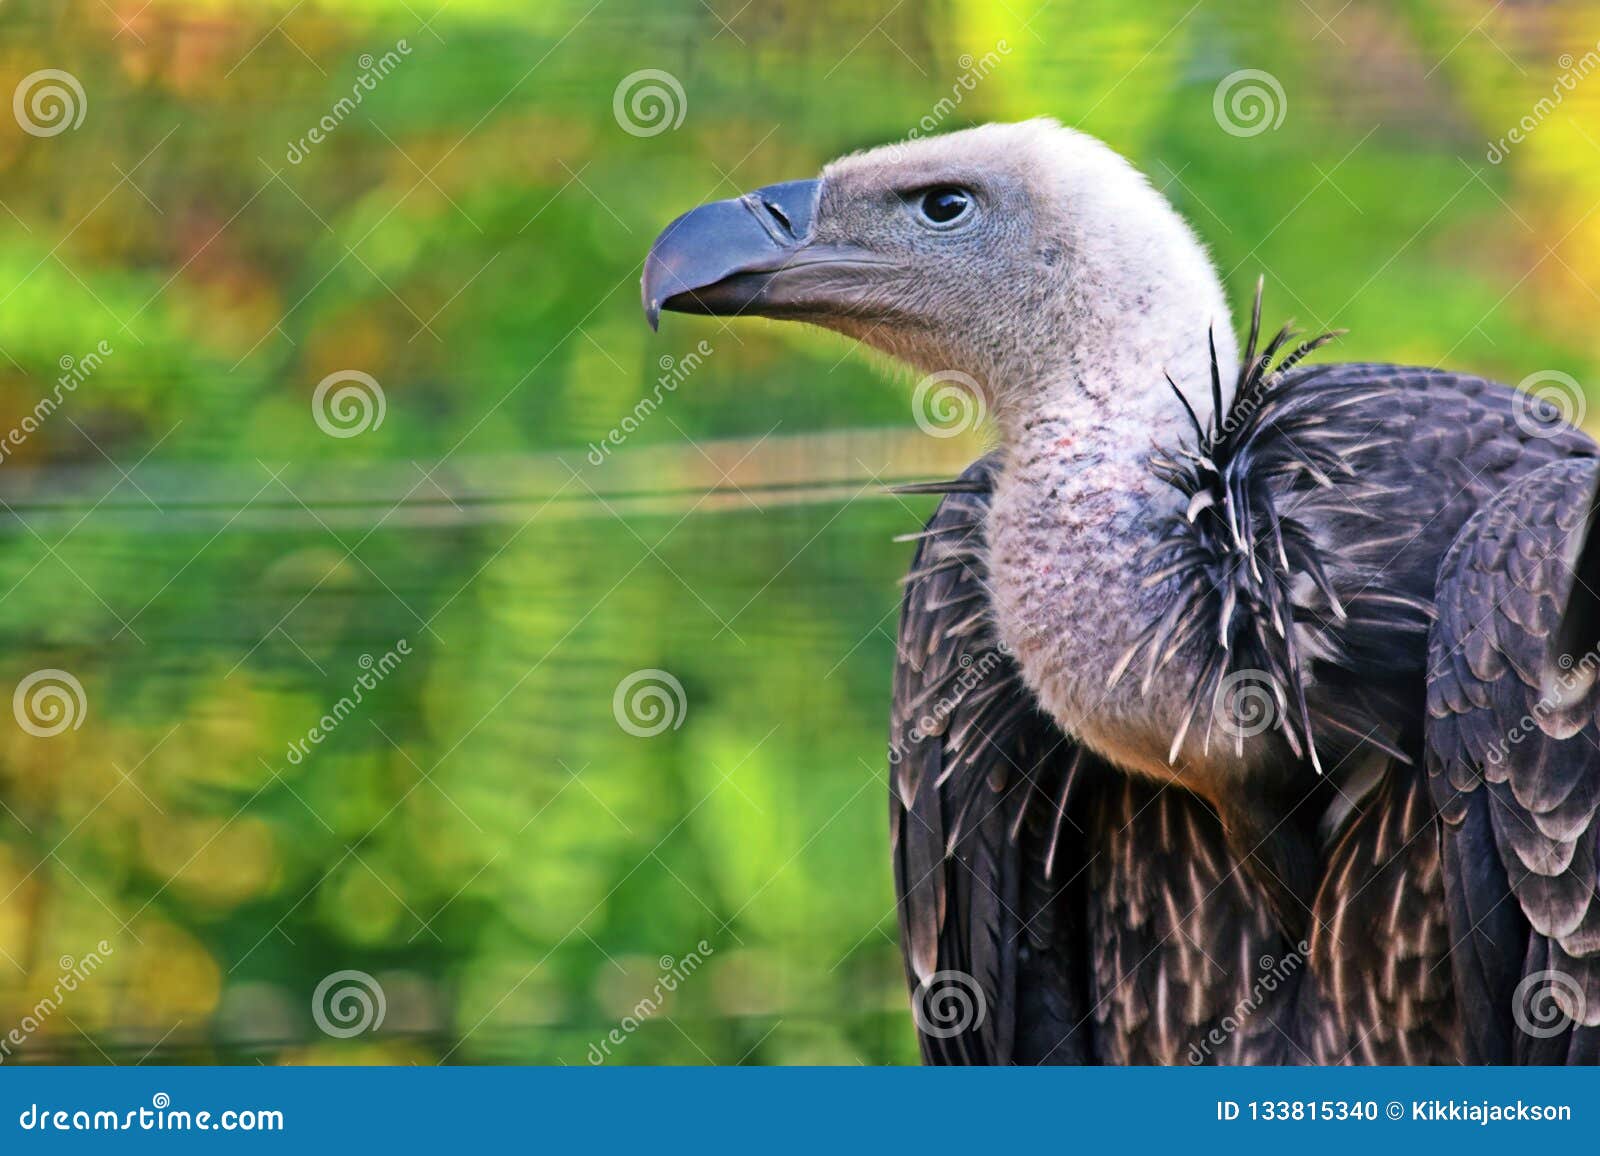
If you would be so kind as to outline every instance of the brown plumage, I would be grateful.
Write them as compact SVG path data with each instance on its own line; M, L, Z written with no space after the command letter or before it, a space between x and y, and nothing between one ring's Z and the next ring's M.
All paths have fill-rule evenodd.
M1225 490L1206 511L1223 531L1206 537L1200 519L1175 522L1149 573L1187 562L1171 579L1186 596L1172 628L1158 623L1139 651L1174 635L1209 645L1228 594L1211 575L1243 576L1251 561L1289 585L1314 565L1324 601L1308 607L1281 600L1278 612L1333 635L1314 663L1292 655L1254 597L1234 596L1231 646L1202 647L1207 663L1192 670L1199 712L1237 660L1311 685L1305 704L1278 715L1292 802L1270 812L1272 830L1246 806L1231 814L1183 789L1121 774L1040 717L1009 657L978 685L962 690L962 674L997 647L991 625L971 612L987 601L981 505L993 458L970 469L924 531L904 595L893 726L891 815L908 975L915 991L951 969L979 976L991 1019L954 1038L923 1033L929 1060L981 1062L1456 1062L1478 1054L1471 1034L1495 1031L1503 1042L1515 1017L1509 988L1496 1006L1466 1006L1457 991L1455 945L1471 926L1449 908L1424 763L1421 700L1437 564L1475 507L1520 478L1560 477L1569 510L1583 512L1593 445L1572 429L1536 437L1517 425L1514 393L1481 379L1383 366L1325 366L1240 386L1233 409L1251 407L1193 471L1155 466L1187 495L1208 477ZM1298 485L1313 485L1360 527L1383 527L1392 588L1357 587L1367 573L1301 534L1303 554L1277 545L1288 520L1315 516ZM1025 989L1042 956L1052 959L1055 1017L1022 1016ZM1587 792L1569 819L1583 835L1593 889L1593 817L1600 775L1578 770ZM1282 843L1299 851L1305 877L1289 882ZM1306 752L1313 742L1329 752L1321 781ZM1451 653L1450 624L1483 614L1452 616L1433 644ZM1550 521L1545 538L1573 531L1578 517ZM1344 444L1344 454L1317 467L1327 440ZM1370 462L1348 445L1354 430L1373 448ZM929 702L940 703L941 728L923 727ZM1242 548L1229 519L1257 527ZM1560 583L1545 577L1549 624ZM1546 641L1539 634L1521 642L1531 659ZM1504 580L1508 569L1497 556L1486 569ZM1351 740L1352 720L1360 720L1367 742ZM1471 718L1470 694L1456 698Z

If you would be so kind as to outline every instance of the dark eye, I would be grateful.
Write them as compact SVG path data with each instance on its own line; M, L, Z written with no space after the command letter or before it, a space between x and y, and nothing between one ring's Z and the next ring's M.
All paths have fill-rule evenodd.
M965 190L954 186L941 186L929 190L923 194L918 207L921 216L931 224L943 226L952 224L970 213L973 202L971 194Z

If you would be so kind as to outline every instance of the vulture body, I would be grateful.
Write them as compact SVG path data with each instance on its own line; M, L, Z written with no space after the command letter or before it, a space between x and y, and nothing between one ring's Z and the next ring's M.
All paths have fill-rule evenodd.
M903 596L890 740L890 824L901 938L923 1056L933 1063L1600 1063L1600 692L1595 691L1600 545L1588 544L1598 452L1592 440L1514 390L1473 376L1379 364L1305 365L1323 338L1297 345L1286 330L1260 346L1260 295L1240 353L1210 260L1161 197L1103 145L1046 121L973 130L836 161L819 181L791 182L687 213L663 233L645 266L645 309L780 316L833 327L926 370L967 375L993 408L1000 446L955 481L908 488L944 496L917 541Z
M1497 772L1490 755L1539 701L1545 649L1570 577L1561 557L1587 509L1594 445L1574 430L1533 438L1517 425L1513 391L1479 379L1391 366L1346 365L1283 377L1230 457L1241 464L1194 524L1172 528L1175 551L1202 550L1180 571L1176 621L1211 644L1232 548L1228 517L1253 518L1292 539L1323 500L1349 502L1350 546L1411 555L1403 566L1339 566L1311 556L1282 585L1321 567L1346 614L1318 624L1340 640L1347 666L1321 662L1304 711L1318 745L1345 751L1320 779L1301 761L1288 803L1231 838L1220 808L1181 788L1122 772L1069 737L1037 708L992 625L984 534L999 458L985 458L964 475L924 529L904 595L894 695L891 816L902 931L926 1057L932 1062L1303 1063L1595 1062L1600 1028L1573 1024L1552 1038L1513 1031L1519 981L1560 964L1591 1007L1600 999L1600 919L1593 818L1600 795L1600 746L1500 756L1523 780ZM1265 606L1236 609L1230 651L1262 648L1238 669L1266 671L1291 657ZM1275 711L1303 726L1267 675L1239 684L1238 714L1212 736L1224 748ZM990 1016L953 1035L942 1034L957 984L948 971L978 976ZM1216 646L1219 665L1196 691L1202 705L1223 693L1229 653ZM1327 437L1350 439L1326 466L1337 483L1323 488L1316 468ZM965 692L963 674L985 655L1000 656L989 675ZM1353 716L1381 747L1351 743L1346 722ZM1310 851L1312 874L1289 886L1300 848ZM1260 561L1264 578L1283 563L1272 540ZM1254 495L1256 508L1230 511L1222 502ZM1329 430L1319 420L1330 411L1349 418ZM1356 712L1375 684L1388 691ZM1595 739L1592 700L1582 724ZM1529 1001L1524 1017L1553 1014ZM1557 741L1541 728L1528 745Z

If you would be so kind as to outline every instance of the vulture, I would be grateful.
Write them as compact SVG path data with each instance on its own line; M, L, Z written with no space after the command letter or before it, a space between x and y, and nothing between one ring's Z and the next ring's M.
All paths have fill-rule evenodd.
M1560 1064L1600 1062L1600 691L1600 544L1589 544L1598 447L1543 399L1469 374L1388 364L1327 364L1310 356L1330 338L1261 332L1261 289L1238 337L1216 268L1188 224L1133 166L1101 142L1049 120L982 126L844 156L820 173L692 209L663 230L643 264L643 307L653 327L661 311L798 320L841 333L925 374L971 383L991 417L997 447L957 479L905 488L943 497L917 541L900 613L889 753L891 840L902 952L923 1059L940 1064Z

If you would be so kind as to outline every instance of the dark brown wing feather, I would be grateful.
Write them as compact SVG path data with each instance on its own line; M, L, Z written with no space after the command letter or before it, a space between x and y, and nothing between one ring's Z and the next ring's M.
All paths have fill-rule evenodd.
M1596 469L1592 461L1574 460L1547 466L1510 487L1469 521L1440 568L1437 623L1431 639L1426 750L1432 789L1444 825L1443 853L1455 948L1452 959L1474 1061L1569 1063L1600 1061L1600 822L1600 694L1592 688L1593 652L1564 667L1549 663L1549 642L1572 583L1570 557L1585 520Z
M1081 919L1083 850L1070 789L1076 777L1102 769L1037 709L1010 657L1001 650L991 623L982 552L983 526L997 460L991 456L972 466L945 498L922 534L904 594L895 674L890 757L890 818L903 950L924 1057L931 1063L1073 1063L1089 1057Z

